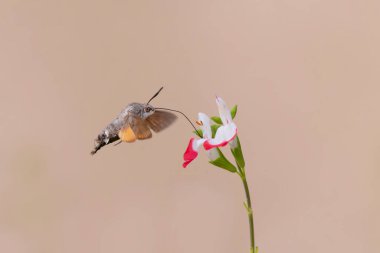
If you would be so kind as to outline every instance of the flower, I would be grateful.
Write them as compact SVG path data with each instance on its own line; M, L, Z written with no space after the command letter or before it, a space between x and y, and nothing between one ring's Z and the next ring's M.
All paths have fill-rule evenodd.
M215 134L215 138L212 138L212 132L210 123L210 119L207 115L203 113L199 113L197 122L200 126L203 133L203 138L197 140L193 138L190 139L188 146L184 154L184 160L183 167L185 168L190 163L198 156L198 152L199 148L203 145L211 162L215 161L219 158L226 160L223 155L221 158L221 153L215 148L225 146L235 138L237 134L237 126L233 123L231 113L226 104L221 98L217 97L216 100L218 106L221 122L224 124L218 128ZM226 166L230 168L229 170L233 170L230 166Z
M239 138L237 134L237 127L232 120L235 118L237 111L237 105L234 106L230 112L225 102L220 98L216 96L216 101L220 117L213 117L210 119L205 113L199 113L197 123L201 129L196 129L189 119L189 121L194 128L196 134L200 137L199 139L191 138L186 150L183 156L184 160L183 167L186 168L198 155L199 149L203 146L206 151L209 158L209 163L217 167L222 168L230 172L238 174L242 181L244 186L245 193L247 200L244 204L248 214L249 219L251 248L250 249L250 253L257 253L258 249L255 243L252 205L250 195L246 174L245 166L245 162ZM236 163L232 164L224 155L222 150L219 148L227 145L229 143L229 148L233 156Z
M219 98L221 97L216 97L216 104L217 102L220 117L223 124L221 127L219 127L215 135L215 137L216 138L207 140L204 144L204 149L209 150L216 147L224 146L230 142L236 137L237 133L237 127L233 121L232 122L232 118L231 113L223 99Z
M210 119L207 115L203 113L199 113L198 115L198 119L197 123L199 124L203 134L203 138L196 140L195 138L191 138L188 146L184 154L184 158L185 162L183 163L183 167L186 168L186 166L198 156L198 151L199 149L207 140L212 139L212 133L210 123ZM216 160L219 156L218 152L215 150L210 150L207 152L210 160Z

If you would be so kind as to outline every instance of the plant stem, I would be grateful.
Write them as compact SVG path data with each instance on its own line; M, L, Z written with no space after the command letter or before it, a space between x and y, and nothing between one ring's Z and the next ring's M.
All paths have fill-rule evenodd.
M250 194L248 185L245 174L244 172L240 175L244 186L247 201L246 204L246 208L248 213L250 232L250 239L251 247L250 252L252 253L256 253L255 243L254 234L254 227L253 212L251 202Z

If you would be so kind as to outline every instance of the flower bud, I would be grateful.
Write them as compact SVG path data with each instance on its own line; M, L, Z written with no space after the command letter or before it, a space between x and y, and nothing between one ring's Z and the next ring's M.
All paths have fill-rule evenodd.
M245 168L245 162L241 147L239 138L236 136L233 141L230 142L230 145L231 151L233 155L238 166L243 169Z

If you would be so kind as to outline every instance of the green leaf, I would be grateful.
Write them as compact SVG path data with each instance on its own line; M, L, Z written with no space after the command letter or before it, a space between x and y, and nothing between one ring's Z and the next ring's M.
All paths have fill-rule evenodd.
M194 130L193 133L197 135L199 137L203 138L203 131L201 129L197 129L197 131Z
M216 160L210 161L208 162L212 164L214 164L213 165L227 170L233 173L235 173L237 170L235 166L229 161L228 160L223 154L219 148L217 148L218 154L219 152L219 156Z
M240 143L239 137L237 135L236 138L234 141L236 141L236 147L232 148L231 147L231 151L233 155L238 166L244 170L245 166L245 162L243 154Z
M237 105L236 105L231 109L231 114L233 120L235 118L237 111Z
M217 116L214 116L210 118L216 123L221 125L222 123L223 125L221 118Z
M211 125L212 137L213 138L214 138L217 131L217 129L222 125Z

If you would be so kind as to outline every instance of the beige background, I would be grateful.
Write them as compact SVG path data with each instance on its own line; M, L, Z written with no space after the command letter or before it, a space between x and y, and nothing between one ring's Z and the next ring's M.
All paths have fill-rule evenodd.
M248 179L253 191L257 241L261 252L379 252L380 242L379 194L380 144L380 62L379 1L318 1L314 0L280 1L54 1L1 0L0 5L0 140L0 252L14 253L155 252L248 252L248 221L243 207L244 193L238 177L209 165L204 152L187 170L181 169L182 155L191 134L191 126L182 119L169 129L149 141L104 148L94 157L89 155L95 136L127 104L134 101L145 102L163 83L166 89L152 104L184 110L194 121L198 111L216 115L214 94L222 96L230 105L239 104L237 122L247 162Z

